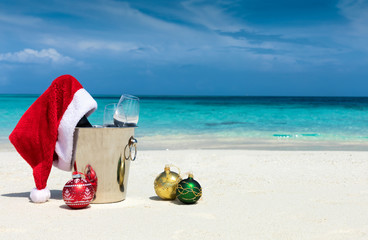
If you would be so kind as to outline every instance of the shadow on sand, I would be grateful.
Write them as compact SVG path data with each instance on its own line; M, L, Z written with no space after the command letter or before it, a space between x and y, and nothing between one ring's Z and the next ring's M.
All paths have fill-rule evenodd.
M30 196L30 192L21 192L19 193L11 193L3 194L0 196L8 197L25 198L29 198ZM62 200L62 190L50 190L51 195L50 199Z
M61 205L60 204L59 208L67 210L71 210L75 211L78 210L80 211L91 208L91 205L86 206L88 207L80 208L72 208L68 206L65 204Z
M185 204L176 199L174 200L164 200L157 196L153 196L149 197L150 200L155 201L170 202L168 203L179 205L191 205L189 204Z

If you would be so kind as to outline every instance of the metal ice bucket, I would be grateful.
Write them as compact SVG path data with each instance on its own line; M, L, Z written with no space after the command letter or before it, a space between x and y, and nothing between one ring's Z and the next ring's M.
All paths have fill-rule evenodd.
M96 195L92 203L109 203L122 201L126 198L128 178L129 174L130 162L135 160L137 152L136 143L138 142L134 138L134 127L115 128L113 127L106 127L102 128L76 128L74 135L74 142L73 163L75 160L78 171L85 172L86 168L90 165L95 172L98 179Z

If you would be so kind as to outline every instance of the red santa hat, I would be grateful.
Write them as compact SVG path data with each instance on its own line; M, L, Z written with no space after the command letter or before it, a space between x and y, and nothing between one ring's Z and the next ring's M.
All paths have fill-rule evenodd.
M50 197L50 192L46 186L52 165L69 172L72 168L73 138L75 128L79 121L84 116L88 116L97 109L97 103L75 78L69 75L64 75L55 79L50 86L29 108L23 115L9 137L10 140L18 152L33 169L33 174L36 187L31 192L30 197L33 202L46 202Z

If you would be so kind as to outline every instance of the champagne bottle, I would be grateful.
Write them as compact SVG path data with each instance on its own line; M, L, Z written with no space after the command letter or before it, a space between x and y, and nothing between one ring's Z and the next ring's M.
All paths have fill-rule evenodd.
M76 127L92 127L92 126L88 120L86 116L83 116L78 123Z

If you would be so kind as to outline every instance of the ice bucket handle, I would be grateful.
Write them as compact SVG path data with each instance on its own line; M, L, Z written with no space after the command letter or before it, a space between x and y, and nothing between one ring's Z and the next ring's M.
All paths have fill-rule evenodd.
M124 156L126 160L128 160L135 161L137 154L137 143L138 141L132 136L131 136L127 145L125 146L124 151ZM132 150L134 147L134 156L132 159ZM127 148L129 151L128 158L127 156Z

